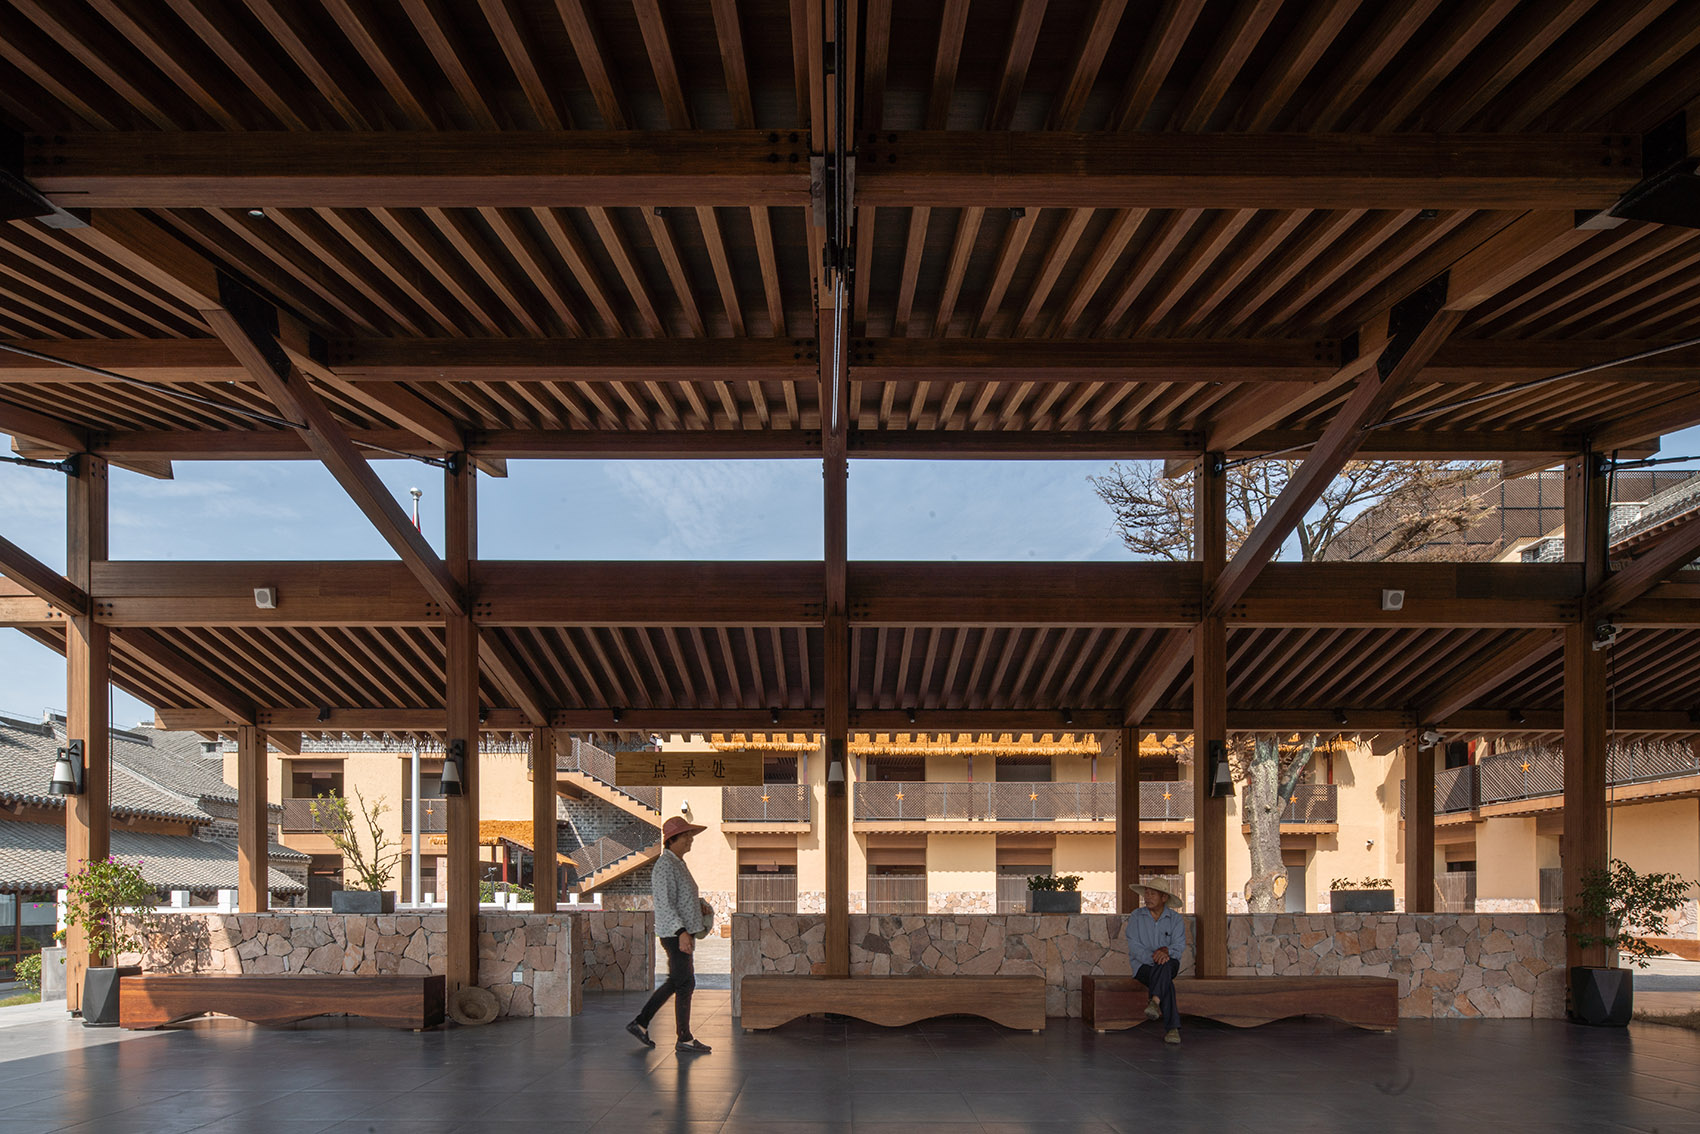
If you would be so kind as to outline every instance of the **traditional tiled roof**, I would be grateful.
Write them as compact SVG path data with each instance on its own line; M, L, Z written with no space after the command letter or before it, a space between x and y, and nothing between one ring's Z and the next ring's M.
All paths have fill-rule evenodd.
M1663 534L1663 530L1684 523L1700 522L1700 473L1694 473L1681 481L1663 488L1643 503L1614 503L1609 516L1609 537L1613 556L1638 554L1633 548ZM1524 549L1521 554L1523 562L1559 562L1565 558L1565 543L1561 528Z
M203 798L236 801L236 789L223 780L223 752L204 753L200 736L194 733L164 731L141 725L138 729L113 733L113 758L131 772L166 791L192 799Z
M64 799L46 793L62 735L54 722L36 723L0 718L0 802L62 809ZM174 794L129 771L125 758L138 744L125 733L113 730L112 813L118 817L156 818L201 823L211 822L211 817L188 797Z
M111 834L112 857L125 861L141 863L144 876L164 891L178 889L204 891L238 888L238 866L234 845L225 840L208 841L186 836L175 836L114 829ZM0 889L18 891L55 890L65 884L65 831L59 824L0 820ZM269 890L276 894L298 894L306 888L278 869L269 871Z

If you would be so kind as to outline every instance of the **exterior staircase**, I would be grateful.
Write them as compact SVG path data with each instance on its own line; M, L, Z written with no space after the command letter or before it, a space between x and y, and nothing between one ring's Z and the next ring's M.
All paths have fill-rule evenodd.
M619 787L615 785L615 758L610 753L575 738L557 751L557 788L564 794L595 797L615 806L631 816L633 821L570 854L576 870L569 886L578 893L589 893L657 858L661 851L660 824L660 787Z

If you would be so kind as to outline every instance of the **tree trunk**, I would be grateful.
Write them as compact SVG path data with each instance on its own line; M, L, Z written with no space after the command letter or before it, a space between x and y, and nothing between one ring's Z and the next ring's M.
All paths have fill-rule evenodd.
M1275 736L1258 736L1255 740L1255 749L1248 766L1243 810L1248 829L1246 837L1250 854L1251 877L1247 889L1248 908L1254 913L1277 913L1283 911L1287 873L1281 858L1280 841L1280 816L1282 807L1279 745Z

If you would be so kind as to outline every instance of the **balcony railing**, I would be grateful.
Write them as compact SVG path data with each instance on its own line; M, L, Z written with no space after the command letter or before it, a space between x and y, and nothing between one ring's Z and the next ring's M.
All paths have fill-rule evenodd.
M660 811L661 791L660 787L616 787L615 759L613 755L595 746L573 737L569 743L557 749L557 770L580 773L588 776L653 810Z
M423 833L446 833L447 806L445 797L421 797L419 801L419 830ZM402 830L404 834L413 832L411 801L404 800L402 806Z
M1434 810L1436 814L1466 812L1482 805L1561 795L1565 787L1562 748L1543 746L1516 750L1485 757L1475 764L1436 771ZM1661 741L1612 745L1608 752L1608 785L1618 785L1700 775L1700 755L1688 743ZM1400 816L1405 817L1408 808L1404 787L1401 781Z
M312 811L313 805L321 801L310 798L289 798L282 801L283 812L281 822L282 830L292 832L307 832L339 830L345 827L343 823L329 815L325 815L322 821L314 818ZM321 804L321 814L325 810Z
M758 786L731 786L722 788L722 822L808 822L810 818L810 792L804 784L769 784Z
M913 820L917 821L1082 822L1114 821L1116 814L1116 785L1112 782L916 782L874 781L855 784L855 819L862 821ZM1149 781L1138 784L1141 821L1189 821L1195 817L1192 781ZM1338 821L1337 785L1299 785L1282 816L1282 823L1325 823Z

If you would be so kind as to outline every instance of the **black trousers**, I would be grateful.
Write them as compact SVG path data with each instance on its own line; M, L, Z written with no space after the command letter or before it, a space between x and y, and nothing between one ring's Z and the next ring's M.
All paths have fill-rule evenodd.
M1173 984L1180 967L1180 960L1172 958L1161 965L1148 964L1140 966L1134 978L1145 985L1153 997L1160 998L1164 1029L1179 1029L1180 1017Z
M635 1019L646 1028L670 997L674 997L677 1039L682 1041L692 1038L690 1026L690 1005L692 993L696 985L693 955L681 951L678 935L659 939L667 956L668 970L667 980L658 986Z

